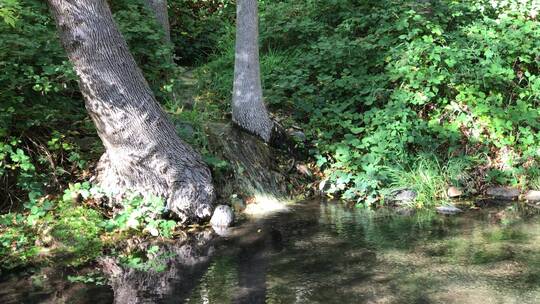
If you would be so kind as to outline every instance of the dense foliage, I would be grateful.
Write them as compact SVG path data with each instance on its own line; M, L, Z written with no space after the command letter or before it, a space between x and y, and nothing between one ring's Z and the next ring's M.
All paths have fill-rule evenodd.
M213 0L209 1L193 0L177 0L173 1L168 1L169 7L169 17L171 28L171 37L177 58L177 62L183 66L194 66L206 62L211 55L213 55L219 44L226 29L226 25L231 24L234 20L236 12L234 2L230 0Z
M89 180L92 166L103 151L92 122L87 116L74 72L60 43L52 17L44 1L31 0L23 1L7 0L0 3L0 105L0 214L0 264L0 269L11 268L46 260L52 255L60 256L68 265L77 265L93 259L100 254L103 247L103 235L112 231L136 230L150 235L170 237L176 222L159 218L164 203L158 199L148 202L137 197L126 200L124 209L115 218L109 219L97 211L103 206L94 206L88 192L91 185L76 183ZM162 32L142 0L110 1L114 17L136 60L159 101L168 107L173 107L178 101L173 93L182 85L179 74L184 72L169 59L173 57L173 46L163 44ZM83 192L85 204L70 199L70 195L78 195ZM194 1L180 0L171 4L179 6ZM192 46L192 52L199 46Z
M413 188L419 193L417 202L421 205L444 197L448 185L463 186L470 192L480 191L487 184L513 185L524 188L540 188L539 154L540 44L540 26L534 1L446 0L283 0L260 2L261 63L265 98L272 111L282 118L285 126L296 125L303 127L308 139L305 146L321 173L320 188L332 195L362 203L383 202L386 194L397 188ZM0 4L0 175L0 239L0 268L12 268L49 259L51 251L70 265L85 263L100 255L115 233L135 232L154 236L172 237L176 223L157 216L163 211L163 202L155 197L145 200L137 196L127 199L122 210L115 215L101 213L99 190L86 183L102 150L93 126L86 114L74 73L59 42L53 21L44 1L2 0ZM134 56L158 99L172 115L181 136L206 154L204 124L211 120L228 119L234 63L234 0L169 0L172 45L163 44L162 32L141 0L109 0L115 18ZM182 92L184 70L176 65L197 67L198 93L196 100ZM227 166L221 160L205 154L208 163L219 169ZM141 268L147 267L137 257L125 256L126 263Z
M59 42L53 20L45 3L41 1L27 1L20 3L7 22L0 22L0 67L3 72L0 76L0 190L0 209L8 208L25 197L25 193L33 192L39 194L59 190L69 182L74 182L82 175L88 159L95 160L100 153L100 145L91 122L87 117L83 101L76 82L76 77ZM157 96L164 103L171 103L171 92L179 85L175 75L180 71L168 59L171 55L172 48L162 43L162 33L141 0L115 1L112 7L117 21L136 59Z
M424 193L424 202L444 195L445 187L451 184L467 186L471 193L486 184L516 185L522 187L538 187L539 129L540 65L540 26L534 1L410 1L296 0L264 3L261 14L261 60L265 98L272 109L303 125L311 142L311 154L328 179L322 186L328 192L361 202L373 202L381 199L382 190L400 187L412 188ZM213 103L228 107L233 65L233 31L231 25L220 55L200 70L201 94Z
M102 203L106 200L106 196L99 188L91 186L88 182L71 184L60 196L53 196L49 195L38 199L33 199L25 204L26 213L8 213L0 216L0 274L3 269L10 269L22 266L43 264L51 260L65 266L77 266L92 261L101 254L105 247L114 248L118 241L124 240L131 234L166 237L171 238L176 227L176 221L161 218L164 208L164 203L162 199L155 197L144 198L135 194L126 198L116 207L123 206L121 210L114 215L100 212Z

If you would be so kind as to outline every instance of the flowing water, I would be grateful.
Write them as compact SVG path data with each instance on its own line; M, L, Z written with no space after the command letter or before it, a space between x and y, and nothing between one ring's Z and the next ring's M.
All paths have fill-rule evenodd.
M359 208L347 208L340 204L316 202L298 205L293 212L276 215L265 221L247 223L235 229L230 236L217 242L199 238L197 242L177 247L166 245L160 251L168 254L162 262L166 270L145 272L126 270L112 281L112 288L84 286L78 288L75 296L43 291L34 297L28 295L30 289L24 291L9 289L9 282L0 283L0 303L57 303L112 303L115 296L117 303L454 303L540 303L540 216L537 209L518 204L472 210L456 216L442 216L428 211L409 216L399 215L389 210L372 211Z

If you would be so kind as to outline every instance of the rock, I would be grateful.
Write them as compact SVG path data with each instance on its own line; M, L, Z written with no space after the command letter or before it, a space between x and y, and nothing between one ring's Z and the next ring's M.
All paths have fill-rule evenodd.
M452 205L446 205L444 206L440 206L436 207L436 211L441 214L450 215L456 214L462 212L462 210Z
M540 200L540 191L536 190L530 190L525 194L524 199L530 202L539 202Z
M486 194L489 196L499 200L515 200L519 198L520 192L518 189L509 187L493 187L487 189Z
M227 227L231 226L234 220L234 213L231 207L226 205L220 205L215 208L214 212L210 221L210 224L214 227L218 227L220 228Z
M394 191L390 195L389 200L391 201L405 203L413 202L416 199L417 195L416 191L408 189L402 189Z
M463 191L461 189L454 186L452 186L447 189L447 196L450 198L457 198L463 195Z
M288 129L287 132L290 137L299 142L305 142L307 139L306 135L301 131L300 130Z

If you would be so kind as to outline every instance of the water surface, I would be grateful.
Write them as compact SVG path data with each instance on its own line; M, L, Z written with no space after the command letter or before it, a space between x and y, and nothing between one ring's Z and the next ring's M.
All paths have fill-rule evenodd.
M169 243L161 245L160 251L152 255L152 265L163 265L162 269L142 271L125 267L117 268L110 287L78 286L74 297L64 294L58 301L58 289L49 286L72 286L68 284L49 284L45 287L16 291L12 281L0 282L0 303L266 303L525 303L540 303L540 216L538 210L521 204L503 205L468 211L458 216L442 216L428 211L409 216L399 215L390 210L373 211L330 203L311 202L297 205L291 213L277 215L263 221L246 223L235 229L229 237L217 240L206 234L200 235L190 242L179 244Z
M411 216L401 216L391 212L380 211L376 212L329 203L300 206L298 212L276 218L260 228L264 240L247 245L235 255L227 254L217 256L188 298L187 303L420 303L540 303L540 221L536 211L517 205L469 211L462 215L450 217L427 212Z

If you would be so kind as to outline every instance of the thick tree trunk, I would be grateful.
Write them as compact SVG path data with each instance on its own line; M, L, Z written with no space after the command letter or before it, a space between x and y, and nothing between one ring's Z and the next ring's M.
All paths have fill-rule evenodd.
M273 124L270 118L263 101L260 73L258 37L258 13L257 0L238 0L237 7L235 63L233 94L232 114L234 122L244 129L262 138L265 142L269 142L272 134Z
M170 31L170 27L168 15L167 4L167 0L145 0L146 4L153 13L158 23L162 28L164 32L164 39L166 43L171 43Z
M98 165L98 181L104 189L117 194L133 191L157 195L166 199L168 208L183 222L209 218L211 211L214 194L210 171L194 150L177 137L174 127L158 104L147 83L129 51L126 43L114 22L106 0L48 0L57 24L61 40L80 79L79 83L81 91L85 98L86 107L106 150Z

